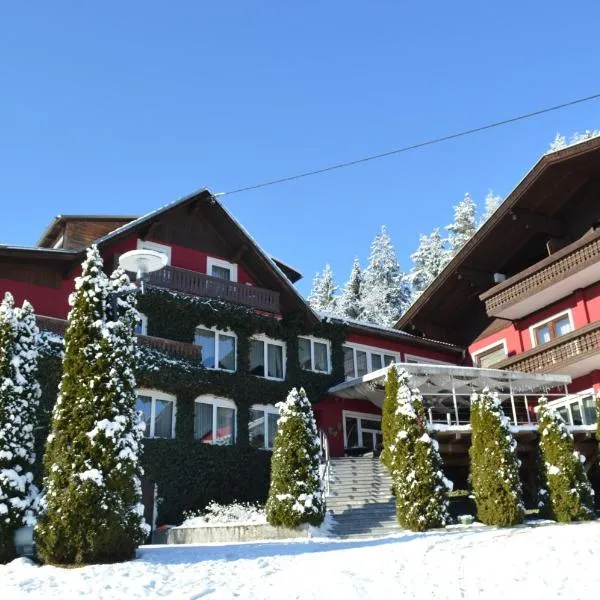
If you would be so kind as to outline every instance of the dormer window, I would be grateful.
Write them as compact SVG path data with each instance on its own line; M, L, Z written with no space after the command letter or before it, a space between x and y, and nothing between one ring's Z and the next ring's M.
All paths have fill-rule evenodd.
M237 264L213 257L207 257L207 274L213 277L226 281L230 281L237 282Z

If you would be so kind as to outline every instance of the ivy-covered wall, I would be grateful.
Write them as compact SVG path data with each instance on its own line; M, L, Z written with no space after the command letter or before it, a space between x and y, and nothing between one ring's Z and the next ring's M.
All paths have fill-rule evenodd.
M237 337L237 371L233 373L207 369L180 358L170 357L151 349L142 348L142 360L137 376L138 386L164 391L177 397L176 435L174 440L145 440L143 462L147 478L158 485L158 523L178 523L184 511L202 509L211 498L225 503L233 500L264 501L268 490L271 452L250 448L248 431L249 409L254 404L275 404L285 398L291 387L304 387L312 402L317 402L328 388L344 379L343 353L342 345L346 337L346 326L324 322L307 331L298 315L289 315L280 320L261 315L245 307L151 289L139 297L139 310L148 317L148 335L178 341L193 342L195 329L198 325L233 331ZM210 446L194 439L194 400L205 393L233 399L237 408L237 437L235 446ZM272 381L249 373L250 336L260 333L287 343L285 381ZM37 440L41 457L61 373L60 350L54 347L42 353L39 376L43 391ZM307 334L331 340L332 374L321 374L304 371L299 367L298 350L298 335Z

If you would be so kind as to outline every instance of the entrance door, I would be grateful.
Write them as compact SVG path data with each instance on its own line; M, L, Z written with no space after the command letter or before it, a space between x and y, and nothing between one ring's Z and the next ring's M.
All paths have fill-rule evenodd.
M382 441L381 426L381 416L367 413L359 413L344 411L344 435L345 449L350 450L355 448L362 449L366 452L372 451L376 449L380 446Z

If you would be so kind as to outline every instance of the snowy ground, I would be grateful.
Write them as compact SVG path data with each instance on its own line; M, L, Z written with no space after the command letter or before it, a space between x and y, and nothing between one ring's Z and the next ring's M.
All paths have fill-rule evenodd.
M596 597L600 584L600 522L583 524L525 527L506 530L470 528L424 534L406 534L379 539L347 541L323 540L200 546L148 546L141 548L139 560L123 564L69 569L35 566L24 558L0 567L0 599L9 600L22 598L67 599L82 596L98 599L170 597L180 599L210 598L279 599L339 598L344 600L372 598L435 599L491 598L535 600L561 598L572 600Z

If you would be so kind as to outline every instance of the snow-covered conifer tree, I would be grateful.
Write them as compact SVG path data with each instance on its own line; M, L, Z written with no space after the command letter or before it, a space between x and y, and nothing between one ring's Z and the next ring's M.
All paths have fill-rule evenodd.
M398 420L396 416L398 391L399 387L398 372L393 363L387 373L385 383L385 394L382 409L382 419L381 424L383 443L383 449L381 455L381 461L391 472L393 455L393 450L397 434L396 428L398 424Z
M396 252L385 226L382 226L381 232L372 241L368 267L363 271L362 290L363 319L382 326L390 326L394 324L410 303L410 288L407 277L402 271L396 257Z
M596 137L600 136L600 130L586 130L583 132L574 132L568 140L565 135L558 133L550 144L547 153L550 153L567 147L574 144Z
M538 413L539 449L539 459L538 463L540 484L539 495L539 507L543 515L560 522L569 522L575 520L589 520L594 518L594 492L588 480L583 465L585 457L574 449L574 439L560 415L554 410L548 407L545 399L541 399Z
M135 300L127 277L119 271L110 282L102 270L102 260L96 247L91 247L82 266L82 275L76 279L76 290L70 297L71 310L65 340L65 353L59 393L53 412L51 430L46 447L43 511L36 527L36 537L40 556L46 562L58 564L103 563L131 559L148 532L141 515L139 476L139 444L144 428L135 409L135 387L134 370L137 353L134 341ZM111 293L118 298L114 315L108 300Z
M358 258L354 258L352 268L349 279L344 286L338 305L338 312L341 317L346 317L357 320L361 320L362 316L362 272Z
M448 239L451 256L453 256L461 249L477 230L476 211L476 206L469 193L466 193L464 198L454 208L454 222L446 227L449 233Z
M498 393L491 393L486 387L481 394L473 394L471 398L471 416L472 440L470 450L470 475L472 490L476 502L478 519L485 524L500 526L511 526L522 522L524 515L524 506L522 500L522 488L519 476L520 463L516 453L516 443L510 430L508 418L504 415Z
M268 522L273 525L294 528L304 523L319 525L324 520L325 506L322 482L319 471L319 445L317 429L311 405L303 389L292 388L285 402L278 403L279 413L278 427L274 442L274 447L271 464L271 479L268 499L266 505L266 514Z
M312 288L308 298L308 303L315 311L336 314L337 310L337 292L338 288L335 282L333 272L330 265L326 264L322 273L317 273L314 278Z
M33 483L32 466L35 460L34 447L34 427L40 391L36 378L38 354L38 332L33 309L30 303L25 301L22 308L15 308L13 296L7 292L0 306L0 562L6 562L15 557L14 532L20 526L33 523L33 504L38 492Z
M489 218L496 210L502 202L502 197L498 195L494 194L493 190L489 190L484 200L485 204L484 212L482 216L481 223L482 224L489 219Z
M418 297L439 274L451 258L438 229L436 229L429 235L421 235L418 248L411 256L413 263L413 267L410 272L409 277L413 292L413 296Z
M422 397L418 390L409 388L409 375L404 371L400 371L398 378L397 406L395 415L396 421L394 428L396 437L393 445L389 447L391 459L391 471L395 497L397 518L402 528L417 531L443 526L449 521L447 493L452 486L443 474L443 468L437 441L431 438L427 432Z

